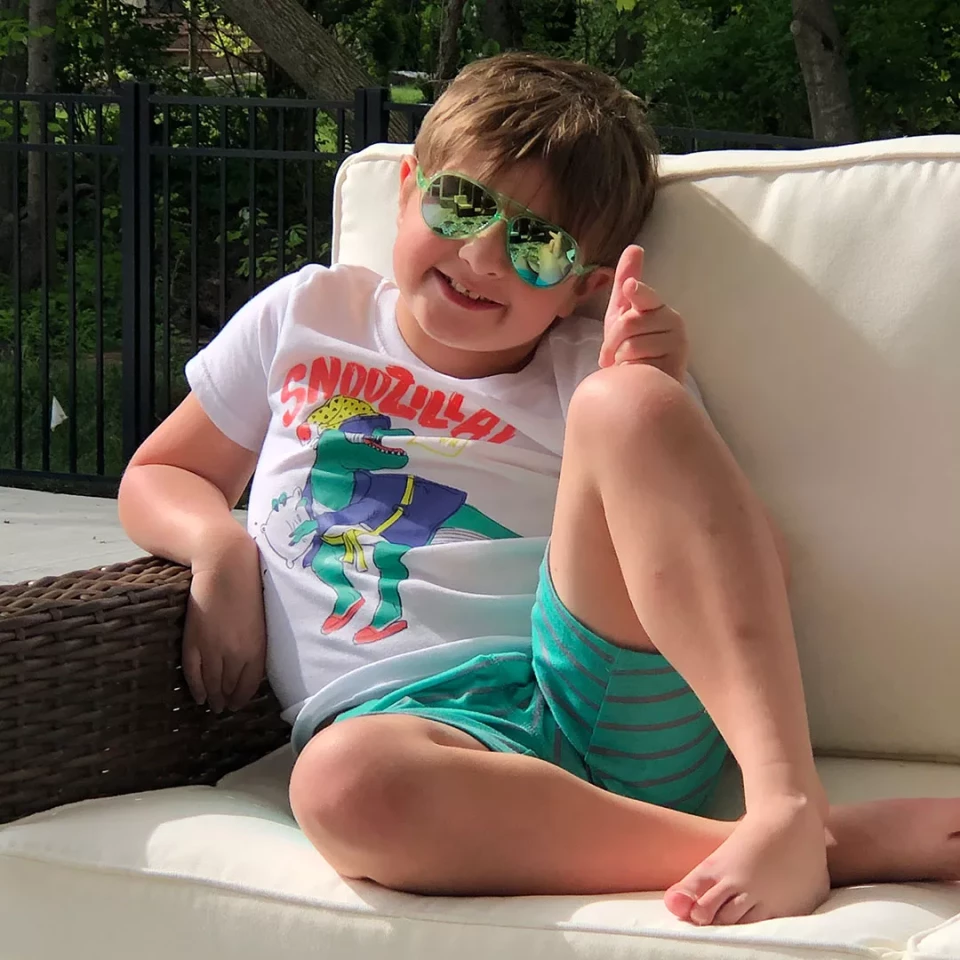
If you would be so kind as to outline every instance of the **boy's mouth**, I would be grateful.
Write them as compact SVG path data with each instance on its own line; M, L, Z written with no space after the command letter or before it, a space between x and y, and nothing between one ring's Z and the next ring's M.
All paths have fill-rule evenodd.
M477 293L438 270L434 268L441 284L448 298L458 305L473 309L486 309L504 306L500 302L492 300Z

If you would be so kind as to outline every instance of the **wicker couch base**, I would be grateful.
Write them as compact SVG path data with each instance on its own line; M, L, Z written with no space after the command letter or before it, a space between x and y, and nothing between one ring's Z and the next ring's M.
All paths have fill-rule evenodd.
M162 559L147 557L125 563L0 588L0 823L68 802L172 786L212 782L285 743L290 729L280 718L280 707L265 682L254 700L240 712L217 715L192 701L179 665L182 628L190 582L190 570Z

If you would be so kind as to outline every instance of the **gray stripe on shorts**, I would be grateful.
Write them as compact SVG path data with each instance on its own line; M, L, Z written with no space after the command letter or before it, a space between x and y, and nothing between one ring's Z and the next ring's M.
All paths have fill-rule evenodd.
M554 629L548 618L543 618L547 628L556 646L568 661L576 670L601 687L605 689L607 685L605 681L593 673L577 660L577 659L563 643Z
M594 772L601 777L616 781L626 786L637 788L646 788L661 785L683 779L688 776L707 763L715 747L725 742L717 731L714 741L697 761L689 767L677 772L663 777L637 781L626 780L608 771L601 770L595 767Z
M618 676L647 676L664 675L676 672L672 666L668 665L663 667L644 669L631 669L613 670L611 675Z
M542 725L544 711L545 701L543 694L538 685L536 685L534 691L534 705L531 718L530 727L532 733L540 729Z
M705 709L701 707L700 711L673 720L650 724L635 724L604 722L597 722L597 729L628 732L649 732L673 728L692 722L704 716Z
M599 712L601 705L591 700L578 688L570 684L565 684L563 688L575 694L578 699L584 703L595 712ZM546 693L551 694L555 699L559 699L547 681L543 685ZM553 678L544 677L544 680L548 681Z
M591 746L589 753L598 755L635 760L655 760L677 755L697 745L707 738L712 733L717 732L712 726L708 726L693 739L675 747L650 753L644 753L632 752L603 747Z
M591 728L590 724L576 712L574 708L561 698L555 696L551 696L551 704L558 707L569 717L581 727L589 731Z
M562 604L551 582L551 598L558 613L568 627L577 637L581 642L607 663L614 662L615 656L600 647L589 637L584 632L584 628ZM544 621L549 618L544 614Z
M553 753L553 761L555 765L562 766L562 748L561 731L559 727L557 727L554 734Z
M679 689L657 694L645 696L609 696L605 698L607 703L640 704L646 704L662 702L692 693L688 685Z
M695 788L687 792L679 797L664 801L659 805L664 805L672 807L677 807L701 793L707 792L713 789L714 785L714 781L708 779Z

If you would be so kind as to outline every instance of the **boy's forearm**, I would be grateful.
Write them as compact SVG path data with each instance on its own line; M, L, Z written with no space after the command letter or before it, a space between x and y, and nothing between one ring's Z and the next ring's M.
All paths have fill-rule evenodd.
M118 501L120 519L130 539L149 552L192 567L226 549L236 549L238 545L253 544L241 525L232 516L230 506L217 486L204 478L182 468L161 464L135 464L128 468L121 482Z

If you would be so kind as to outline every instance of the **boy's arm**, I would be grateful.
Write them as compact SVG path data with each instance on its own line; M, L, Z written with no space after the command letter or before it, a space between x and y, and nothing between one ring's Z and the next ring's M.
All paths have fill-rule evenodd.
M770 528L783 573L785 584L789 590L791 580L791 562L786 538L774 520L766 506L761 502Z
M256 691L263 676L265 656L265 631L257 545L230 514L255 469L257 454L229 440L209 419L192 393L151 435L135 453L121 481L118 504L121 522L132 540L150 552L190 566L193 574L184 635L183 664L188 687L199 704L207 700L214 711L242 706Z
M257 454L231 441L212 423L192 393L157 428L136 451L125 472L120 485L118 503L121 522L132 540L150 552L189 566L219 538L234 538L243 531L230 512L239 500L255 468Z

